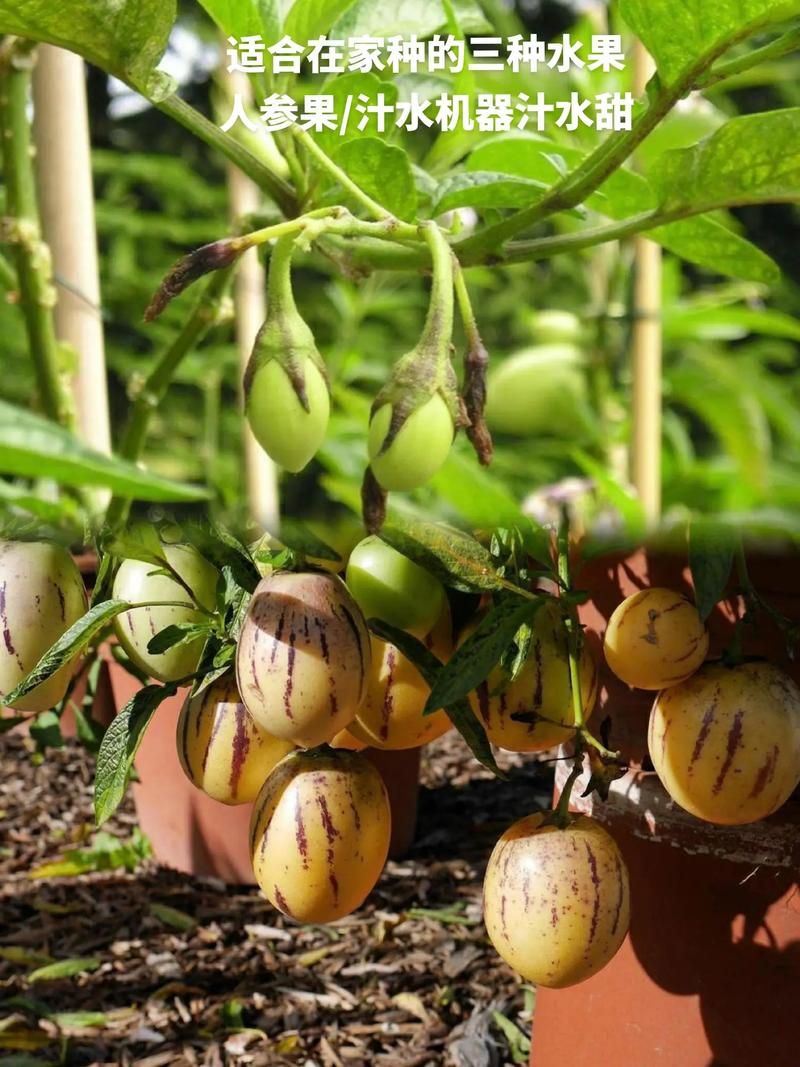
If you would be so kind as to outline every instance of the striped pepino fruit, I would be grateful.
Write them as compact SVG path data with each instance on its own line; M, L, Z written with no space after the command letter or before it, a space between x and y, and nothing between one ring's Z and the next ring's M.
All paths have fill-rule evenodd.
M178 756L185 773L195 786L217 801L231 805L253 802L270 772L281 759L294 749L291 743L270 736L257 726L242 703L232 672L216 680L195 698L188 697L183 706L177 724L176 736Z
M371 659L369 636L363 616L341 579L331 574L282 572L261 580L251 599L238 642L236 664L238 687L245 705L259 727L270 734L303 747L313 747L328 742L351 722L364 698Z
M344 917L360 906L374 887L385 865L391 832L391 815L386 789L379 772L359 753L327 750L323 752L296 752L286 757L269 776L257 800L251 821L250 847L254 873L261 889L276 908L300 923L326 923Z
M699 818L716 824L739 825L761 820L780 808L800 782L800 688L777 666L764 662L749 662L731 668L720 664L706 664L689 680L660 692L651 711L648 737L649 751L655 770L670 796L682 807Z
M627 933L630 916L629 874L615 841L596 821L584 816L577 816L564 828L544 824L545 814L537 813L515 822L499 839L490 857L484 881L484 917L489 937L500 956L519 974L540 986L559 988L577 984L601 970L617 952Z
M10 693L30 672L55 641L80 619L86 610L86 596L80 572L68 552L60 546L39 542L0 541L0 684L0 706L3 693ZM73 671L73 664L67 664L13 705L16 711L39 712L49 710L63 699Z

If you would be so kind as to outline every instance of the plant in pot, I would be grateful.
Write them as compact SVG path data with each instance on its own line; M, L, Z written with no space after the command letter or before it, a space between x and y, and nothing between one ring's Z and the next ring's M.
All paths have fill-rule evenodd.
M236 800L258 752L263 782L246 848L263 889L276 906L294 918L324 921L358 905L379 874L390 831L383 788L359 754L332 748L337 739L352 748L406 734L368 691L371 671L387 692L400 656L412 673L412 742L427 736L428 720L444 711L481 761L495 768L489 741L545 750L571 737L578 748L555 810L511 829L499 843L487 876L487 921L492 938L510 963L543 984L568 985L602 969L621 945L627 928L629 887L621 852L597 820L574 818L568 805L587 754L600 792L621 769L619 752L586 725L596 689L593 663L583 644L567 527L556 543L502 494L493 498L515 518L488 543L448 527L410 521L396 494L413 491L423 503L460 469L461 427L484 465L492 455L484 414L487 357L467 286L467 270L541 261L647 232L677 254L711 269L761 280L775 275L770 259L713 214L729 207L797 197L794 160L798 115L792 108L733 118L705 139L653 155L645 177L625 165L687 93L782 53L795 38L791 32L754 52L727 57L728 50L788 19L785 5L719 5L712 22L696 4L696 33L676 55L670 5L623 2L622 15L650 49L658 65L629 127L600 141L468 138L464 148L391 143L376 127L344 143L294 124L268 145L247 145L189 107L154 68L174 20L168 4L137 19L138 48L119 36L118 12L101 10L91 39L76 32L78 0L45 15L0 8L1 30L68 46L126 82L248 174L270 201L268 214L189 253L167 276L147 310L151 322L192 283L209 273L203 294L137 395L119 451L128 460L139 460L149 424L189 351L213 320L230 278L254 249L269 250L268 310L244 375L247 420L258 443L280 466L298 475L318 452L329 473L325 487L342 501L358 497L325 430L347 431L368 459L361 492L365 528L450 590L484 595L483 613L452 657L437 648L436 627L393 611L414 586L372 573L360 584L357 556L348 590L319 563L341 561L324 543L284 523L277 538L233 536L216 526L127 524L133 491L116 492L98 532L101 562L92 605L6 697L18 704L115 627L135 689L103 738L98 755L97 810L101 822L120 801L138 756L182 688L192 688L176 728L184 768L209 794ZM351 275L382 271L432 274L427 315L413 317L415 338L382 379L370 406L334 384L295 293L293 264L308 253ZM574 930L590 949L574 959L550 939L545 957L531 960L522 927L506 909L527 910L525 872L547 863L576 878L569 900L548 887L546 913L535 905L536 929L552 937L564 909L574 907ZM206 4L226 36L326 33L333 28L342 6L295 4L282 22ZM2 73L7 134L23 130L27 42L7 39ZM43 284L42 266L20 239L16 246L22 305L42 308L28 282ZM337 91L376 100L386 84L371 74L333 78ZM652 390L643 389L634 410L638 453L652 440ZM652 518L659 440L636 486ZM374 34L379 5L359 5L352 33ZM620 507L630 502L591 456L586 464ZM466 207L478 209L478 223L467 233L442 215ZM452 363L456 310L464 339L461 382ZM456 13L431 17L425 4L425 32L437 33ZM54 367L41 363L41 394L55 393ZM575 387L574 367L567 366L557 396ZM271 767L281 741L301 747ZM371 594L383 583L391 593L376 610ZM358 853L359 826L370 841L370 857ZM470 7L461 30L485 23ZM646 291L638 292L637 311L651 313ZM282 865L292 872L285 881L269 873ZM648 349L642 344L637 368L646 369ZM476 499L462 491L462 516Z

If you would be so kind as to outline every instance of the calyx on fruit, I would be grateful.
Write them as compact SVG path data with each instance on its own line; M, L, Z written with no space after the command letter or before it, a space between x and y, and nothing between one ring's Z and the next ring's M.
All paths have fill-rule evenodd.
M280 466L292 472L301 471L314 456L325 437L330 409L327 372L311 331L297 309L291 285L291 259L294 248L294 237L286 236L276 243L270 260L268 290L268 315L258 334L246 372L244 382L246 415L254 435L269 456Z

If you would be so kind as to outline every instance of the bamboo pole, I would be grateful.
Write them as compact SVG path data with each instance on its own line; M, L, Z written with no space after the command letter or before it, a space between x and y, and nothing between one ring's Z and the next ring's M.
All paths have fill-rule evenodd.
M73 385L79 432L84 441L99 452L110 453L111 439L100 291L84 63L77 55L50 45L40 45L33 81L37 184L45 239L51 248L56 289L55 328L59 341L67 344L77 353L77 368Z
M658 523L661 512L661 480L662 360L661 283L662 253L659 245L644 237L636 237L634 248L634 275L632 353L632 456L631 475L633 484L641 501L647 524L652 527ZM652 60L641 44L637 41L634 67L635 95L640 98L654 69Z
M240 258L234 281L234 298L237 342L243 373L249 359L257 333L266 316L266 276L254 247ZM243 442L249 517L261 529L277 534L279 526L279 501L277 471L275 466L257 442L247 422L243 420ZM260 207L260 191L253 181L234 165L229 165L227 172L230 213L234 223ZM249 99L250 85L247 76L239 71L230 75L222 75L222 82L228 94L241 93L244 100Z

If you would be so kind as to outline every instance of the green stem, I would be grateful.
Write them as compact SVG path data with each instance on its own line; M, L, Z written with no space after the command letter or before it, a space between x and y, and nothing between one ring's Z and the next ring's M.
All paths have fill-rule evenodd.
M800 26L780 36L763 47L753 50L742 56L717 65L711 69L695 83L695 88L704 90L717 86L721 83L765 62L778 58L800 47Z
M579 743L574 756L574 762L569 775L561 791L558 802L552 817L554 822L562 828L568 824L570 820L569 807L573 788L583 769L583 749Z
M290 314L297 315L298 313L292 287L291 274L291 263L295 248L295 236L287 235L280 238L275 244L270 256L267 287L268 309L270 316Z
M482 344L480 333L464 275L460 265L456 262L454 276L455 294L463 327L469 348Z
M18 283L17 275L15 269L5 256L0 255L0 286L8 292L12 292L16 290Z
M197 345L217 321L221 302L231 276L231 268L217 272L212 276L182 330L171 344L160 356L136 398L118 450L120 457L135 462L140 458L152 417L159 406L181 362ZM114 496L109 504L106 516L106 525L112 530L123 523L127 516L131 502L129 498Z
M32 160L33 150L27 112L31 74L29 58L9 47L0 72L0 134L3 150L3 172L6 190L6 210L16 269L21 306L24 317L30 355L44 412L50 419L63 425L70 425L72 413L71 397L62 377L53 314L55 292L52 282L50 253L42 238ZM27 48L27 42L20 42L20 48Z
M435 222L428 222L421 228L430 252L432 265L432 284L427 315L417 347L431 350L437 353L440 360L449 361L454 322L454 257L450 246L441 230Z
M172 94L162 99L150 101L162 112L175 120L208 145L216 149L237 166L273 199L284 214L292 217L297 211L297 199L291 186L266 166L264 162L251 153L245 146L234 139L176 94Z

